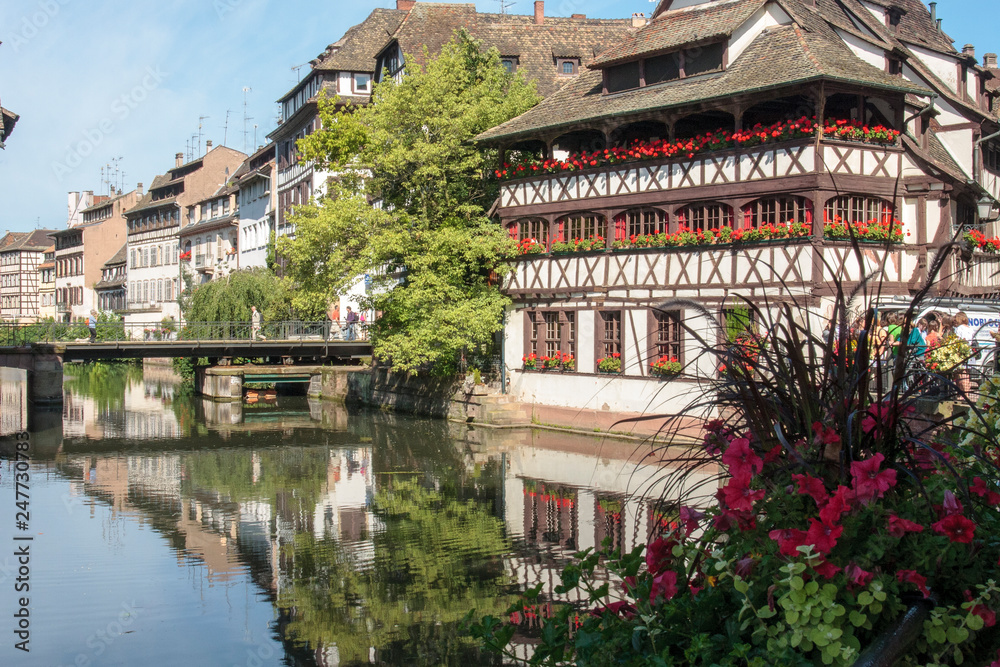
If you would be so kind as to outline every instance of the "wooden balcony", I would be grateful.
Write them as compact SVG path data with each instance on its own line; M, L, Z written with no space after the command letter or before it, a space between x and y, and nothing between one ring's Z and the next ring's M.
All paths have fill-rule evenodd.
M582 253L522 256L514 264L514 271L507 279L504 291L516 299L549 298L602 294L613 296L650 298L693 297L735 289L749 293L766 289L770 293L813 295L831 292L836 280L847 285L861 281L866 275L872 285L879 284L904 290L917 273L925 253L924 248L900 243L889 246L867 242L860 244L860 256L849 242L805 237L742 244L611 250Z
M509 181L501 185L500 204L504 217L519 214L522 207L533 207L586 201L588 206L601 206L596 200L632 195L664 194L707 186L720 187L821 174L848 179L859 177L895 180L904 170L904 151L899 147L830 140L816 141L811 139L764 145L748 149L731 149L697 155L693 158L627 162L590 169Z

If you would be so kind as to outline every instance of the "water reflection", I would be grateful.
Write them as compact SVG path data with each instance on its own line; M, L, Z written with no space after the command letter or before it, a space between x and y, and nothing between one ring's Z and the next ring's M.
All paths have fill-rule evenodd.
M64 505L88 508L89 520L74 512L46 514L46 533L64 541L81 531L100 536L106 553L79 579L40 580L63 596L77 594L112 577L116 554L130 561L150 557L140 549L134 528L153 531L164 540L155 555L171 554L174 570L186 573L188 592L197 592L197 603L171 583L173 575L150 564L141 577L117 579L115 595L136 595L147 583L160 591L157 601L185 620L186 647L158 627L142 627L141 637L195 656L193 664L231 664L231 655L252 651L257 664L348 665L373 664L451 665L490 664L460 632L460 619L468 612L502 614L515 591L542 581L545 594L554 599L559 570L575 551L609 540L628 550L670 518L658 515L653 500L662 492L660 468L641 464L637 445L543 431L482 431L440 421L410 419L384 413L352 413L340 405L279 396L277 404L222 404L190 396L172 375L124 369L109 371L84 370L66 383L62 442L48 460L34 465L49 472ZM23 404L5 399L0 413L12 424L25 416ZM42 607L36 618L62 618L61 636L71 637L64 615ZM233 617L232 596L247 599L243 618ZM129 635L120 641L121 650L137 650L140 643ZM72 647L57 649L57 659L72 658ZM205 593L209 588L227 591L222 600ZM4 396L19 386L13 380L3 386ZM139 659L139 653L125 653L129 665Z

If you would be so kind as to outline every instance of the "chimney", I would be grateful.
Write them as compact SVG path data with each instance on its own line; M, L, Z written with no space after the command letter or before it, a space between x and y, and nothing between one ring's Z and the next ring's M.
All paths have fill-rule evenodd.
M175 156L175 168L180 167L183 163L183 153L176 153Z
M937 30L939 33L943 32L942 27L942 23L943 19L939 18L937 19L936 20Z
M143 182L138 182L136 188L136 193L140 198L143 194Z
M409 11L413 8L416 3L416 0L396 0L396 9L403 11Z
M984 56L984 68L992 69L996 69L998 67L997 60L997 53L986 53Z
M586 19L586 14L572 14L571 17L573 19Z
M975 48L973 44L965 44L962 50L962 54L971 58L975 58Z
M631 20L632 26L634 28L638 28L642 27L647 24L647 21L644 13L633 13Z
M929 2L930 13L932 21L937 21L936 12L937 2Z
M544 0L535 0L534 5L534 23L537 25L544 25Z
M206 153L210 152L212 150L213 144L212 140L206 140Z

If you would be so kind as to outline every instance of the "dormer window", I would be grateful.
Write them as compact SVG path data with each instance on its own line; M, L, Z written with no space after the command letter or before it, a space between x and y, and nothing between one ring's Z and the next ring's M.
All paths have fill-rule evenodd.
M901 59L889 57L887 60L887 70L888 74L895 76L902 76L902 63Z
M574 75L578 73L579 65L579 58L561 58L557 60L557 72L561 75Z
M518 57L514 56L505 56L501 58L501 65L507 73L513 73L517 70L518 62Z
M370 84L371 76L366 73L355 73L353 76L354 92L366 94L370 92Z
M605 71L605 93L613 93L690 77L722 71L725 67L726 47L725 41L689 47L679 51L653 56L642 60L609 67Z

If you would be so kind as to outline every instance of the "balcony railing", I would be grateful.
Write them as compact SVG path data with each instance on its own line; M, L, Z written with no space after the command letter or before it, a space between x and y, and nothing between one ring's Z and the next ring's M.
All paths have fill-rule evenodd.
M684 189L807 175L822 172L834 175L898 178L903 168L903 153L899 148L833 140L823 140L817 145L814 139L800 140L699 154L692 158L675 158L626 162L580 170L525 178L507 182L501 185L500 206L504 208L551 204L580 200L657 192L665 192Z

